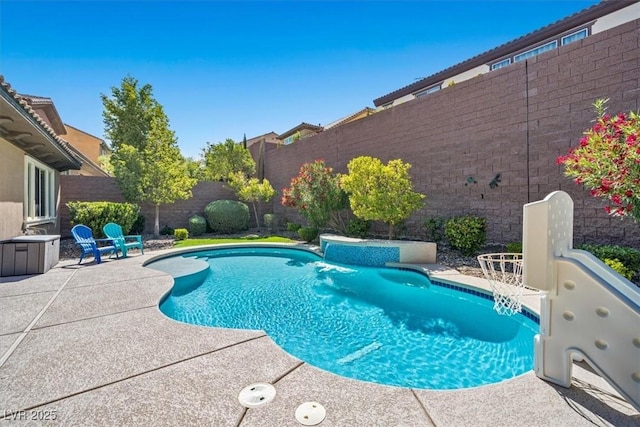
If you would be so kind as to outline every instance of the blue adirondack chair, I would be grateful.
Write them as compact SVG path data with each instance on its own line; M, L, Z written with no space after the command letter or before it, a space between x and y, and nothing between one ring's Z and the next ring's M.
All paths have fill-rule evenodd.
M86 255L93 255L94 258L97 264L101 264L101 254L115 254L118 259L118 248L114 245L112 239L94 239L91 228L81 224L77 224L72 228L71 232L77 244L82 251L78 265L80 264Z
M124 235L121 226L115 223L108 223L103 228L103 232L109 239L113 240L114 244L122 253L123 257L127 257L128 250L134 248L139 248L142 254L144 254L142 238L140 235Z

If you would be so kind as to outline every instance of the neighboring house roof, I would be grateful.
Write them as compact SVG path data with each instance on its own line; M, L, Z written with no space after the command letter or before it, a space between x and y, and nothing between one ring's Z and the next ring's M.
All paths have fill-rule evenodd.
M511 53L543 41L558 34L588 23L605 15L636 3L639 0L610 0L599 3L556 22L485 52L425 78L378 98L373 101L375 106L380 106L396 99L437 84L446 79L457 75L463 72L488 63Z
M30 106L36 110L43 110L47 118L41 117L46 120L48 119L52 128L56 133L58 135L66 135L66 130L59 114L51 98L32 95L24 94L18 94L21 98L25 99Z
M56 133L35 111L24 98L19 95L5 80L3 75L0 75L0 99L2 108L0 110L0 136L39 160L61 171L81 168L81 162L63 139L59 137Z
M278 137L282 140L290 136L295 134L297 132L305 129L310 130L317 133L322 131L323 127L318 125L314 125L304 122L302 122L302 123L295 127L279 135Z
M377 111L374 109L369 107L365 107L365 108L354 113L337 120L324 126L325 130L353 121L360 118L366 117L370 115L375 113Z
M268 143L279 143L278 138L278 134L273 131L267 133L247 139L247 147L248 147L254 144L263 140Z

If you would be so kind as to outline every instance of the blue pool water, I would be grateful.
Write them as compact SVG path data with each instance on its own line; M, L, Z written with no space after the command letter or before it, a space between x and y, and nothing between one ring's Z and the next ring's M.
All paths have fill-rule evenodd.
M430 283L427 277L417 272L382 268L356 267L328 263L315 254L295 249L239 248L207 251L189 255L208 260L210 271L204 282L189 292L173 292L161 302L160 309L168 316L182 322L219 327L263 330L288 353L314 366L343 376L382 384L425 389L457 389L498 382L521 374L533 368L533 339L539 325L523 315L508 317L496 314L490 300Z

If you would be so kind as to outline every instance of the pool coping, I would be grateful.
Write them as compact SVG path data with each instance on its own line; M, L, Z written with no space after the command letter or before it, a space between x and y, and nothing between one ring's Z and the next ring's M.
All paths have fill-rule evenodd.
M204 424L246 426L270 425L299 426L293 415L298 405L306 401L319 401L327 410L327 419L319 426L348 425L464 426L469 425L520 425L637 426L640 416L597 376L579 366L574 369L575 381L569 390L541 380L532 372L498 383L469 389L442 391L409 389L385 386L344 378L318 369L288 355L261 331L232 330L188 325L169 319L160 312L158 303L174 284L168 274L142 267L148 260L162 254L173 255L181 250L163 250L118 260L109 259L98 265L91 263L76 265L77 260L65 261L43 275L0 279L0 302L4 314L0 327L0 354L14 347L0 371L5 387L0 388L0 420L12 424L31 416L43 416L56 411L57 421L67 425L165 425ZM239 391L251 382L270 382L276 386L277 397L263 408L244 409L237 401ZM456 281L459 273L436 266L427 266Z

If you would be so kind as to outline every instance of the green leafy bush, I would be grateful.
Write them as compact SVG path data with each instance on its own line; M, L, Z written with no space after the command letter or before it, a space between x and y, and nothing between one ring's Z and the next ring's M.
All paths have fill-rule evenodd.
M371 221L361 219L356 217L348 221L347 228L347 235L351 237L364 238L368 237L371 226Z
M218 200L208 204L205 209L205 216L208 224L212 231L222 233L233 233L248 229L250 215L248 206L242 202L231 200Z
M612 259L606 258L608 259L604 259L604 263L606 264L618 273L630 281L634 275L634 271L628 268L621 262L617 259Z
M190 235L194 237L202 235L206 230L207 226L206 219L199 215L194 215L189 219L188 224L189 222L188 228Z
M289 222L287 224L287 230L291 232L297 232L302 226L301 224Z
M269 231L273 232L277 231L278 227L278 219L276 215L277 214L268 213L263 215L263 221L265 225L268 229Z
M102 202L78 202L69 202L66 204L70 212L70 221L72 225L82 224L91 228L93 232L94 237L99 238L104 237L101 227L110 222L118 223L122 228L125 235L129 233L139 214L139 206L128 203Z
M614 245L583 244L583 245L578 246L578 249L584 250L589 252L604 262L606 259L617 260L632 272L638 272L640 269L640 250L633 248Z
M511 242L506 245L506 252L509 253L522 253L523 247L522 242Z
M174 234L175 239L178 240L185 240L189 237L189 233L187 229L181 228L177 229L175 229Z
M318 237L319 232L318 228L314 227L302 227L298 229L298 233L301 238L306 242L308 243L313 241L314 240Z
M145 216L140 213L139 213L136 220L130 230L129 233L135 235L139 235L144 233L146 220Z
M464 255L474 255L486 243L486 218L469 215L452 218L447 221L445 225L445 235L452 248L460 250Z
M444 237L444 229L445 219L440 217L432 217L434 218L429 218L424 221L424 225L426 229L427 234L427 238L436 243L441 242Z
M174 235L174 228L173 228L168 225L166 225L159 231L160 235L165 235L170 236Z

